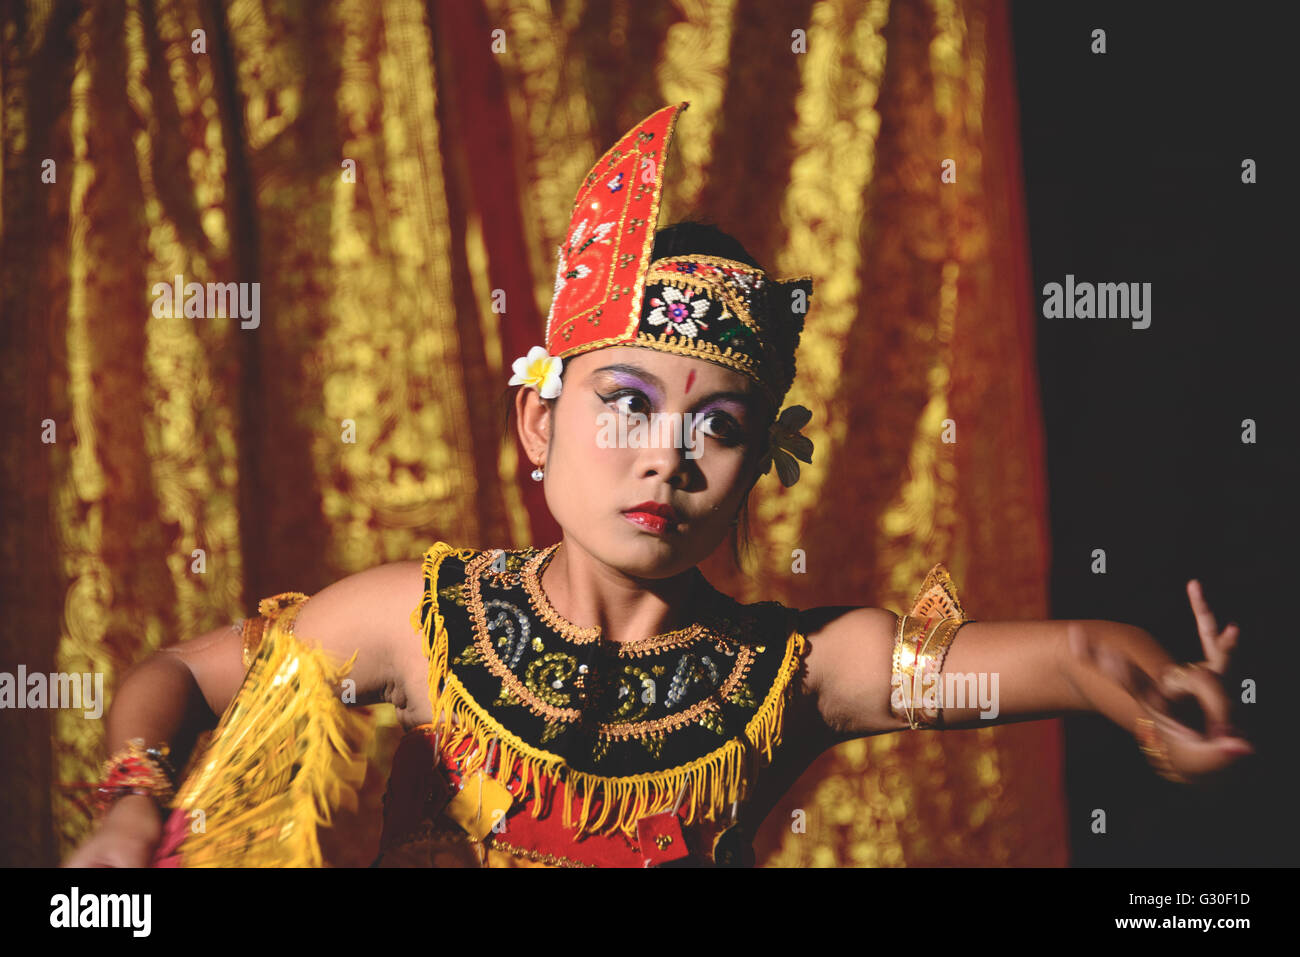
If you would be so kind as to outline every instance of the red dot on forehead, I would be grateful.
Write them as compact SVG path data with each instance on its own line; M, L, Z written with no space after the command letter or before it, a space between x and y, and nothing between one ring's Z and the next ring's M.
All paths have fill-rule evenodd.
M696 373L692 368L689 373L685 388L685 393L689 395Z

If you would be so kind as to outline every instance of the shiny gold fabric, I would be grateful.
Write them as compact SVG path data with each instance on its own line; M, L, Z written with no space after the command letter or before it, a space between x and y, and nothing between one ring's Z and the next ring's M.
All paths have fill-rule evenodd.
M1005 6L1002 0L830 0L549 4L534 0L334 2L147 0L82 5L31 0L3 8L3 181L0 186L5 354L2 566L4 629L0 670L104 671L106 690L149 651L251 613L258 598L290 589L312 593L339 577L384 561L416 557L437 538L495 546L549 545L554 529L526 480L499 407L510 360L540 340L558 244L580 176L620 131L661 104L689 99L662 222L697 213L720 223L778 275L813 273L818 287L788 401L812 408L816 461L790 491L768 479L753 494L755 561L744 578L721 557L704 568L716 585L744 600L884 605L900 612L932 563L946 562L974 619L1045 616L1045 506L1027 289ZM1065 861L1057 723L1045 722L974 731L905 733L850 743L820 759L770 818L757 843L761 862L804 865L1053 864ZM104 725L69 711L25 712L1 721L3 863L50 864L85 834L88 821L62 786L93 777ZM195 282L261 282L261 326L243 330L236 319L153 319L151 288L178 275ZM377 747L361 810L375 813L392 726ZM365 841L339 841L336 862L360 863ZM939 180L946 158L956 162L956 183ZM803 549L807 572L792 572L793 550Z

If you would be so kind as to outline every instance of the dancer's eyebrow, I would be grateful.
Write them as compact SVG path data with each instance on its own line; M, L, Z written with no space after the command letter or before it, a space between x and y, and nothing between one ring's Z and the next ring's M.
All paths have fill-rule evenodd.
M717 391L702 396L694 403L693 408L698 410L709 404L721 401L733 401L743 406L748 413L754 410L756 401L753 393L734 391Z
M617 372L633 376L661 390L665 389L662 382L657 376L634 364L622 363L601 367L593 371L593 375L603 372Z
M747 412L753 412L757 401L754 392L730 390L720 390L700 396L693 404L693 408L697 410L711 403L722 401L733 401L742 405ZM593 370L592 376L605 372L617 373L630 376L641 381L641 383L665 391L662 380L642 367L629 363L616 363Z

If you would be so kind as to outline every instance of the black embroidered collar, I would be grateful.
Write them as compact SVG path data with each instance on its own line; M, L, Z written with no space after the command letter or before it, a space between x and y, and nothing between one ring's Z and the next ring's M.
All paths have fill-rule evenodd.
M781 667L788 624L776 602L745 607L715 590L701 575L692 599L697 621L685 628L628 643L607 642L596 628L580 629L557 614L542 589L540 575L557 546L543 550L485 551L466 561L447 559L439 576L439 594L459 607L445 610L450 670L467 692L501 727L530 745L558 756L573 770L619 777L649 773L698 760L744 732Z

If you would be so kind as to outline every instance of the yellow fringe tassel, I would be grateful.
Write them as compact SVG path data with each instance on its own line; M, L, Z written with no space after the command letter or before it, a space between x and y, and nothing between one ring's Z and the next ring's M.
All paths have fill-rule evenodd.
M318 867L324 865L317 828L330 825L334 809L343 807L354 811L366 769L365 744L374 722L342 704L337 687L355 663L356 654L341 666L334 665L322 650L308 647L274 621L234 700L223 716L207 750L181 788L172 806L188 811L188 832L179 850L185 867Z
M693 824L698 813L712 820L733 802L743 798L742 787L761 763L771 763L773 748L780 745L784 711L807 641L796 629L788 637L783 662L771 689L745 729L745 740L737 738L701 758L675 768L626 777L608 777L567 769L563 793L563 824L572 827L572 792L583 798L575 837L607 827L634 836L640 817L672 810L684 784L690 789L686 824ZM539 794L543 775L555 777L564 765L563 757L530 745L504 727L476 702L453 673L447 672L448 636L435 599L433 613L424 620L424 650L430 660L429 694L435 726L445 712L451 726L441 730L440 749L451 752L470 738L475 744L460 771L465 777L484 767L490 743L495 739L500 755L493 777L505 786L517 769L522 777L516 797ZM425 556L425 572L436 585L438 566L450 554L467 560L474 553L437 542ZM602 799L600 815L592 822L592 804L598 793ZM543 802L534 800L533 817L539 817Z

